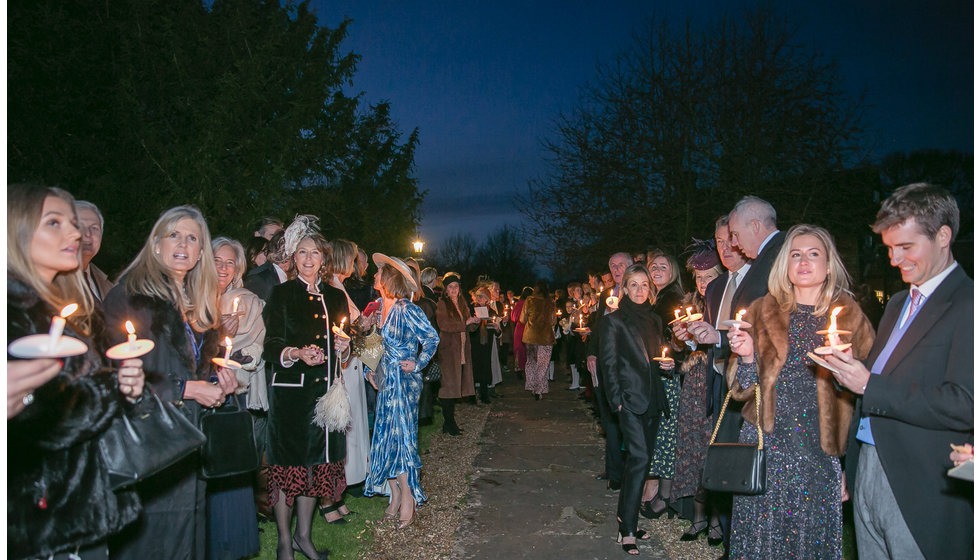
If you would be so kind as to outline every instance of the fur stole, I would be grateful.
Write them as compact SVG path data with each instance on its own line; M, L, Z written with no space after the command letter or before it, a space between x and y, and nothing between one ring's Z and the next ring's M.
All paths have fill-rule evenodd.
M756 362L761 397L760 410L763 431L771 434L774 428L775 406L775 386L788 354L789 312L781 312L774 296L768 295L753 302L744 318L753 325L751 329L754 341ZM810 366L817 378L817 394L821 447L828 455L839 456L846 450L847 433L853 412L855 395L839 386L830 372L824 368L814 364ZM846 295L830 307L846 306L838 317L839 328L854 333L840 337L843 343L851 342L854 356L862 360L866 358L871 348L875 334L870 322L854 299ZM755 412L753 387L741 388L735 376L738 360L731 360L728 371L728 377L734 399L749 402L743 407L742 416L753 425L758 423Z

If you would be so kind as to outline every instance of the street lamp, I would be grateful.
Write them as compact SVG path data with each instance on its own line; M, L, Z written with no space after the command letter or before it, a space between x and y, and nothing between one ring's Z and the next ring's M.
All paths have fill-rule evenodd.
M422 251L423 251L424 245L423 241L421 241L421 239L417 237L415 241L412 243L414 251L417 255L421 255Z

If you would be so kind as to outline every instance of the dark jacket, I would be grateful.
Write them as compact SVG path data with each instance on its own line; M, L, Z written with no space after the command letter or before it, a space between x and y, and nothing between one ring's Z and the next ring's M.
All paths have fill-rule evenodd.
M273 288L280 284L279 277L271 261L267 261L260 266L248 272L244 279L244 287L254 293L264 301L268 301Z
M318 399L326 393L328 388L328 364L336 365L336 354L333 350L333 333L327 327L327 321L332 326L348 315L347 299L343 292L323 282L319 283L320 294L309 293L305 282L298 277L275 287L263 311L266 333L263 356L272 369L269 394L270 406L268 421L267 461L270 465L291 466L310 466L340 461L345 457L346 439L343 433L329 432L329 449L323 428L313 425L312 420ZM318 366L309 366L300 360L288 368L281 365L281 352L288 347L302 348L309 345L319 346L328 356L330 360ZM324 318L324 306L329 317ZM332 374L339 373L339 365Z
M604 316L598 321L599 349L598 362L603 370L606 395L611 408L615 412L620 406L638 415L644 415L649 408L669 414L663 386L659 379L659 365L651 359L660 355L659 350L662 343L662 323L649 304L635 304L625 296L621 301L618 311Z
M140 508L136 493L130 490L112 491L98 450L98 437L127 406L118 389L115 372L103 366L102 345L78 334L68 324L65 335L83 340L89 347L87 354L65 358L62 372L34 392L35 401L7 423L7 500L7 551L11 558L46 556L100 542L137 518ZM29 286L8 278L7 306L8 343L23 336L47 332L52 316L56 313Z
M155 347L141 358L146 379L146 387L151 388L163 399L174 403L183 414L196 424L202 408L192 399L184 400L182 389L187 381L208 380L213 372L212 358L219 355L219 334L215 329L195 334L193 345L180 312L171 302L159 298L128 293L123 277L104 299L108 338L112 344L126 341L126 333L122 326L127 319L132 321L140 338L153 340ZM113 559L172 558L203 558L205 545L205 522L204 483L197 478L199 455L196 453L138 484L137 488L144 508L140 521L110 540L110 554Z

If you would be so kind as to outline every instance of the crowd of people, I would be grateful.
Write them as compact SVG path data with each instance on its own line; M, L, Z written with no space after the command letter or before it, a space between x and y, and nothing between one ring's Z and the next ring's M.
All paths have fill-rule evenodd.
M346 239L326 239L315 216L299 215L289 224L263 217L247 242L212 236L204 216L192 205L162 211L138 254L113 282L93 264L106 225L97 207L53 186L8 186L8 341L47 331L54 315L70 302L78 304L63 332L86 343L87 353L58 359L8 359L8 551L13 558L245 558L258 553L257 512L274 518L278 533L277 558L327 558L311 539L317 512L327 524L347 523L344 495L361 484L363 496L383 495L389 503L380 522L408 528L425 500L418 446L418 426L432 423L439 404L443 434L459 436L456 406L492 402L505 373L522 381L530 399L547 399L550 383L569 375L569 387L595 408L605 439L605 472L597 476L618 496L618 540L626 554L639 554L639 518L682 517L691 521L679 540L724 544L726 558L841 558L844 502L852 497L860 558L960 558L972 551L972 489L945 474L950 467L972 457L972 282L951 255L960 220L955 200L941 188L918 184L900 188L883 203L874 225L910 289L891 297L877 330L851 290L850 279L830 231L804 223L780 232L774 208L761 198L746 197L714 223L714 238L696 243L678 259L663 250L612 254L605 269L553 291L544 279L515 292L484 276L472 280L380 252L372 255ZM236 404L249 412L262 463L257 472L204 480L196 453L133 485L112 490L97 444L113 419L129 414L151 392L196 423L202 412ZM766 491L752 496L705 490L701 476L713 434L717 441L756 444L761 432L766 452ZM105 350L127 339L126 320L155 346L139 358L110 362Z

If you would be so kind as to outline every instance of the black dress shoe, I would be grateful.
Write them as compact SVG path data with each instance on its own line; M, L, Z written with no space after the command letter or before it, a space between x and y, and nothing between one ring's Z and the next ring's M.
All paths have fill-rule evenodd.
M622 482L618 481L609 480L607 483L607 488L613 491L619 491L621 488L621 483Z

